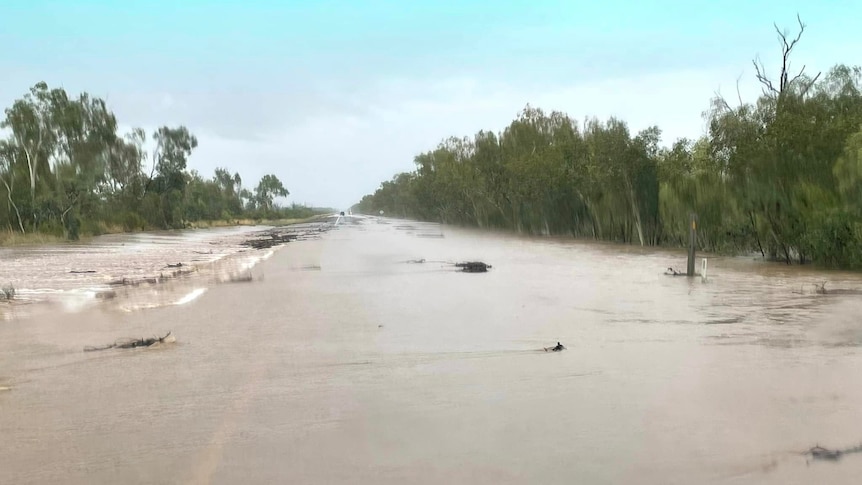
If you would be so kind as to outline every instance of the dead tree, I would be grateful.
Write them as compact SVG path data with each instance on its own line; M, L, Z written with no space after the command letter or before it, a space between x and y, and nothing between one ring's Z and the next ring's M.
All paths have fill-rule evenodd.
M768 97L779 98L797 82L802 82L801 87L798 92L798 96L804 96L819 78L820 72L811 79L804 78L806 65L803 65L797 74L791 77L790 55L804 33L805 25L797 13L797 20L799 27L799 31L795 37L791 39L786 31L781 30L774 24L782 50L781 67L777 86L767 75L765 68L761 60L757 58L752 61L756 71L756 78L761 83L763 94Z

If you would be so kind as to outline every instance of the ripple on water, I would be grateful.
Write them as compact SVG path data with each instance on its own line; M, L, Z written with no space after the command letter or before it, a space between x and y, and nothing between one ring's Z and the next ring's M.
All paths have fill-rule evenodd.
M95 238L93 242L32 247L0 248L1 274L0 285L12 285L16 290L14 305L5 302L0 307L0 320L24 317L35 308L32 304L48 304L52 309L70 313L79 312L110 301L109 307L128 312L168 305L181 305L193 301L207 290L199 285L231 280L233 275L250 272L256 265L272 256L275 250L253 250L241 245L251 232L261 231L262 227L237 227L203 230L107 235Z

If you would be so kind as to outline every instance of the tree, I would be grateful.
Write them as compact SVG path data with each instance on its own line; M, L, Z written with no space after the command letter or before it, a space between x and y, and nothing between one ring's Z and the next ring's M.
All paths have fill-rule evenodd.
M145 189L145 193L154 190L160 199L159 204L160 210L158 216L165 227L174 227L181 226L183 222L183 211L182 203L188 181L186 171L188 158L198 143L196 137L191 134L186 127L182 126L177 128L161 127L155 132L152 137L156 144L153 156L153 169L155 176L151 174L150 179Z
M273 202L275 197L285 197L290 194L284 187L281 181L274 174L267 174L262 177L255 190L255 198L259 207L266 211L271 211L273 208Z
M819 73L813 78L807 78L804 73L806 65L802 67L799 72L791 77L791 68L790 55L802 36L806 27L799 16L797 15L799 30L795 38L790 39L787 32L779 29L777 24L773 24L781 46L781 59L779 77L776 83L767 76L762 61L756 58L752 62L755 68L756 76L762 87L764 96L776 99L787 93L792 93L798 96L805 96L821 74Z
M23 222L19 209L14 199L15 177L15 147L7 142L0 140L0 182L6 190L7 208L7 214L6 216L9 221L9 226L11 231L11 218L9 213L14 209L17 224L22 234L25 233Z
M153 139L156 143L154 154L154 170L162 177L168 180L168 188L173 187L169 184L176 181L175 177L186 169L188 158L199 143L195 136L191 135L186 127L181 126L177 128L161 127L153 134Z
M54 138L52 129L53 125L48 100L49 95L47 83L41 82L34 85L28 94L14 103L12 107L5 110L6 118L0 124L0 128L10 129L16 146L22 151L27 165L30 187L31 206L35 206L37 180L41 170L47 163L48 154L53 151Z
M759 251L765 258L790 262L813 262L862 268L862 178L860 129L862 121L862 68L837 65L824 75L807 76L804 66L794 71L790 60L806 27L797 16L799 31L794 37L776 28L781 46L780 68L775 79L768 76L758 58L753 63L764 93L753 102L732 105L720 96L712 99L706 114L709 132L697 140L679 140L663 148L660 129L653 126L633 136L622 119L585 120L581 126L563 113L543 111L528 105L500 134L483 130L471 138L448 137L434 149L415 156L413 171L395 175L359 202L357 210L447 223L507 228L521 233L562 234L646 245L687 245L689 213L694 212L699 216L698 246L710 251L729 252Z
M5 111L5 117L0 123L9 137L0 141L0 225L14 232L44 232L74 240L81 234L98 234L119 227L128 230L151 228L179 228L198 220L232 219L256 209L256 204L243 205L254 197L243 187L239 173L230 174L225 168L218 169L211 180L188 168L188 160L199 141L184 127L161 127L151 135L155 147L150 157L146 151L147 133L138 127L125 134L117 133L118 120L103 100L85 93L72 95L60 88L51 88L39 82ZM285 217L289 215L317 213L317 210L295 205L285 208L275 208L271 202L274 197L286 195L286 191L277 180L264 179L259 194L269 217ZM145 173L144 166L149 159L151 164Z

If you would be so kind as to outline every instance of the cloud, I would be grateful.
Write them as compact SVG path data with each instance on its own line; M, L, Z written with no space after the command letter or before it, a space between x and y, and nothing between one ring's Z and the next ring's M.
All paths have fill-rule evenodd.
M626 121L634 132L656 124L663 130L665 145L680 137L694 138L703 133L704 124L701 113L708 108L710 99L719 88L731 101L736 99L736 79L744 72L738 66L669 71L599 80L537 75L531 79L491 78L467 75L430 79L402 77L344 86L332 81L314 86L254 86L213 88L184 91L130 91L109 94L108 101L124 126L143 126L151 133L156 126L185 124L200 141L188 164L208 178L220 166L240 173L247 187L253 187L262 176L271 172L280 178L291 193L289 201L346 208L398 172L413 170L413 156L435 147L443 138L471 136L481 129L499 132L528 104L548 111L559 110L581 121L586 117L605 119L613 115ZM749 74L740 85L744 100L753 100L760 91Z
M200 139L189 165L208 177L218 165L241 173L247 186L254 186L262 175L272 172L282 179L295 201L345 207L399 171L412 170L412 158L450 136L471 136L480 129L501 131L527 103L548 110L560 110L575 118L616 116L628 122L633 132L657 124L663 131L666 145L678 137L698 137L703 131L702 113L717 89L735 100L736 79L747 70L741 89L744 100L751 100L760 92L752 77L750 58L760 53L773 73L780 53L771 26L774 8L730 8L725 4L667 6L663 9L645 3L620 9L612 1L586 7L555 0L524 5L464 3L450 5L380 2L368 6L348 2L258 7L218 5L147 8L48 5L0 10L15 20L0 35L7 45L19 47L0 52L5 69L0 85L0 102L7 107L38 80L105 98L124 126L186 126ZM837 61L854 59L861 45L852 26L859 13L849 6L802 13L812 27L794 53L794 64L807 64L813 73ZM777 19L795 33L792 13ZM97 17L103 29L89 28Z
M562 111L579 120L593 116L603 119L615 116L627 121L633 133L656 124L663 130L666 145L680 137L696 138L705 131L701 112L708 108L710 99L720 87L729 99L736 100L736 81L740 73L734 68L701 70L686 70L568 85L532 83L522 86L470 77L460 77L438 80L389 79L378 83L361 94L333 92L323 107L303 116L271 117L266 135L254 140L236 139L205 129L197 131L200 147L191 158L191 165L207 175L217 166L226 166L240 172L249 185L266 173L273 173L283 180L294 201L345 208L398 172L413 170L412 158L420 152L434 148L439 141L450 136L471 136L481 129L499 132L528 104L545 109ZM747 81L739 84L743 97L749 101L758 94L757 85Z

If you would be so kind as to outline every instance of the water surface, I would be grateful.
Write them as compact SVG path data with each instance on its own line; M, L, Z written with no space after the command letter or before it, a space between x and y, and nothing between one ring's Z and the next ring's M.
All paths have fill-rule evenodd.
M852 446L862 440L862 337L860 297L850 294L817 294L814 285L828 280L827 289L862 289L858 275L757 263L744 258L710 258L708 280L663 276L667 266L684 267L684 255L679 252L498 235L409 222L368 220L361 224L340 226L320 239L289 244L253 268L255 282L213 285L188 303L128 312L100 305L75 313L54 312L0 323L0 386L12 387L0 395L0 483L782 483L856 483L862 471L862 455L847 455L837 463L807 462L801 452L816 444L834 447ZM122 337L162 334L171 329L179 342L159 349L82 353L83 346L103 344ZM471 258L493 264L490 273L460 274L449 263ZM541 351L559 340L569 348L560 354Z

